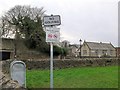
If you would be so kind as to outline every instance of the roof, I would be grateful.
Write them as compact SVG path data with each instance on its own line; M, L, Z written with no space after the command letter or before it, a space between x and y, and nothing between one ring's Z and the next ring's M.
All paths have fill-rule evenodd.
M115 47L116 49L120 49L120 47Z
M73 45L69 45L69 47L74 47L79 48L81 46L77 44L71 44Z
M107 50L105 49L110 50L115 50L114 46L110 43L105 43L99 42L101 43L93 42L86 42L86 43L90 49L102 49L103 51L103 49Z
M69 41L65 40L63 41L61 42L63 43L65 42L70 43Z

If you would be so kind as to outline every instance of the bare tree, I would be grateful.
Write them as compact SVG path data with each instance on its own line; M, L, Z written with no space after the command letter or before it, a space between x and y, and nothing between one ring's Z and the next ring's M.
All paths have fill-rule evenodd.
M42 30L42 24L41 20L43 16L45 11L44 11L42 6L41 8L26 6L22 6L18 5L12 8L3 15L0 20L0 37L6 37L4 38L13 37L15 38L14 43L14 55L15 53L14 57L18 56L17 55L17 41L21 38L27 37L27 39L26 41L30 42L27 40L32 40L33 39L30 39L34 37L34 41L39 42L41 41L36 41L40 39L36 39L36 36L40 36L40 34L41 33L37 33L41 31L42 34L43 30L42 32L43 28ZM41 25L36 25L36 24L40 24ZM38 34L39 34L39 35L35 35Z
M21 37L22 35L20 31L20 26L22 26L24 22L23 23L23 19L26 17L29 17L30 19L35 21L38 22L39 20L40 19L41 19L44 14L45 10L44 12L43 7L40 8L27 6L22 6L18 5L12 8L1 17L0 30L1 28L0 37L11 37L17 34L19 34Z

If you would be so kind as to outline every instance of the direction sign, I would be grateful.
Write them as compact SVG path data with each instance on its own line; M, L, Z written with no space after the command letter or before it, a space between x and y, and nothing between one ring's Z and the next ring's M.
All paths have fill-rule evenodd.
M53 28L53 30L46 30L46 42L59 42L60 38L60 33L59 28Z
M44 16L43 18L43 22L44 26L59 25L61 24L60 16L59 15L55 15L53 16Z

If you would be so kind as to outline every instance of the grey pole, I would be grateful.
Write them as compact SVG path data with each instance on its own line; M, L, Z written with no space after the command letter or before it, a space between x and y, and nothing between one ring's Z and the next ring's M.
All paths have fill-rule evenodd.
M51 41L50 46L50 86L51 90L53 90L53 43Z
M80 59L81 57L81 44L82 40L80 38L79 42L80 40Z

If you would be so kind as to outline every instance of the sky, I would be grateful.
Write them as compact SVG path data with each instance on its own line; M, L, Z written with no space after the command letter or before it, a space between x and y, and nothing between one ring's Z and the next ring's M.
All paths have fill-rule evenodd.
M114 46L118 46L118 1L120 0L0 0L0 16L2 16L8 10L16 5L31 5L31 7L37 7L39 8L44 7L44 10L46 10L45 14L49 15L53 14L54 15L60 15L61 19L61 25L57 27L60 28L60 34L61 32L60 38L61 36L61 41L66 40L67 40L72 44L78 44L80 43L79 40L82 39L82 41L95 42L105 42L109 43L111 42Z

